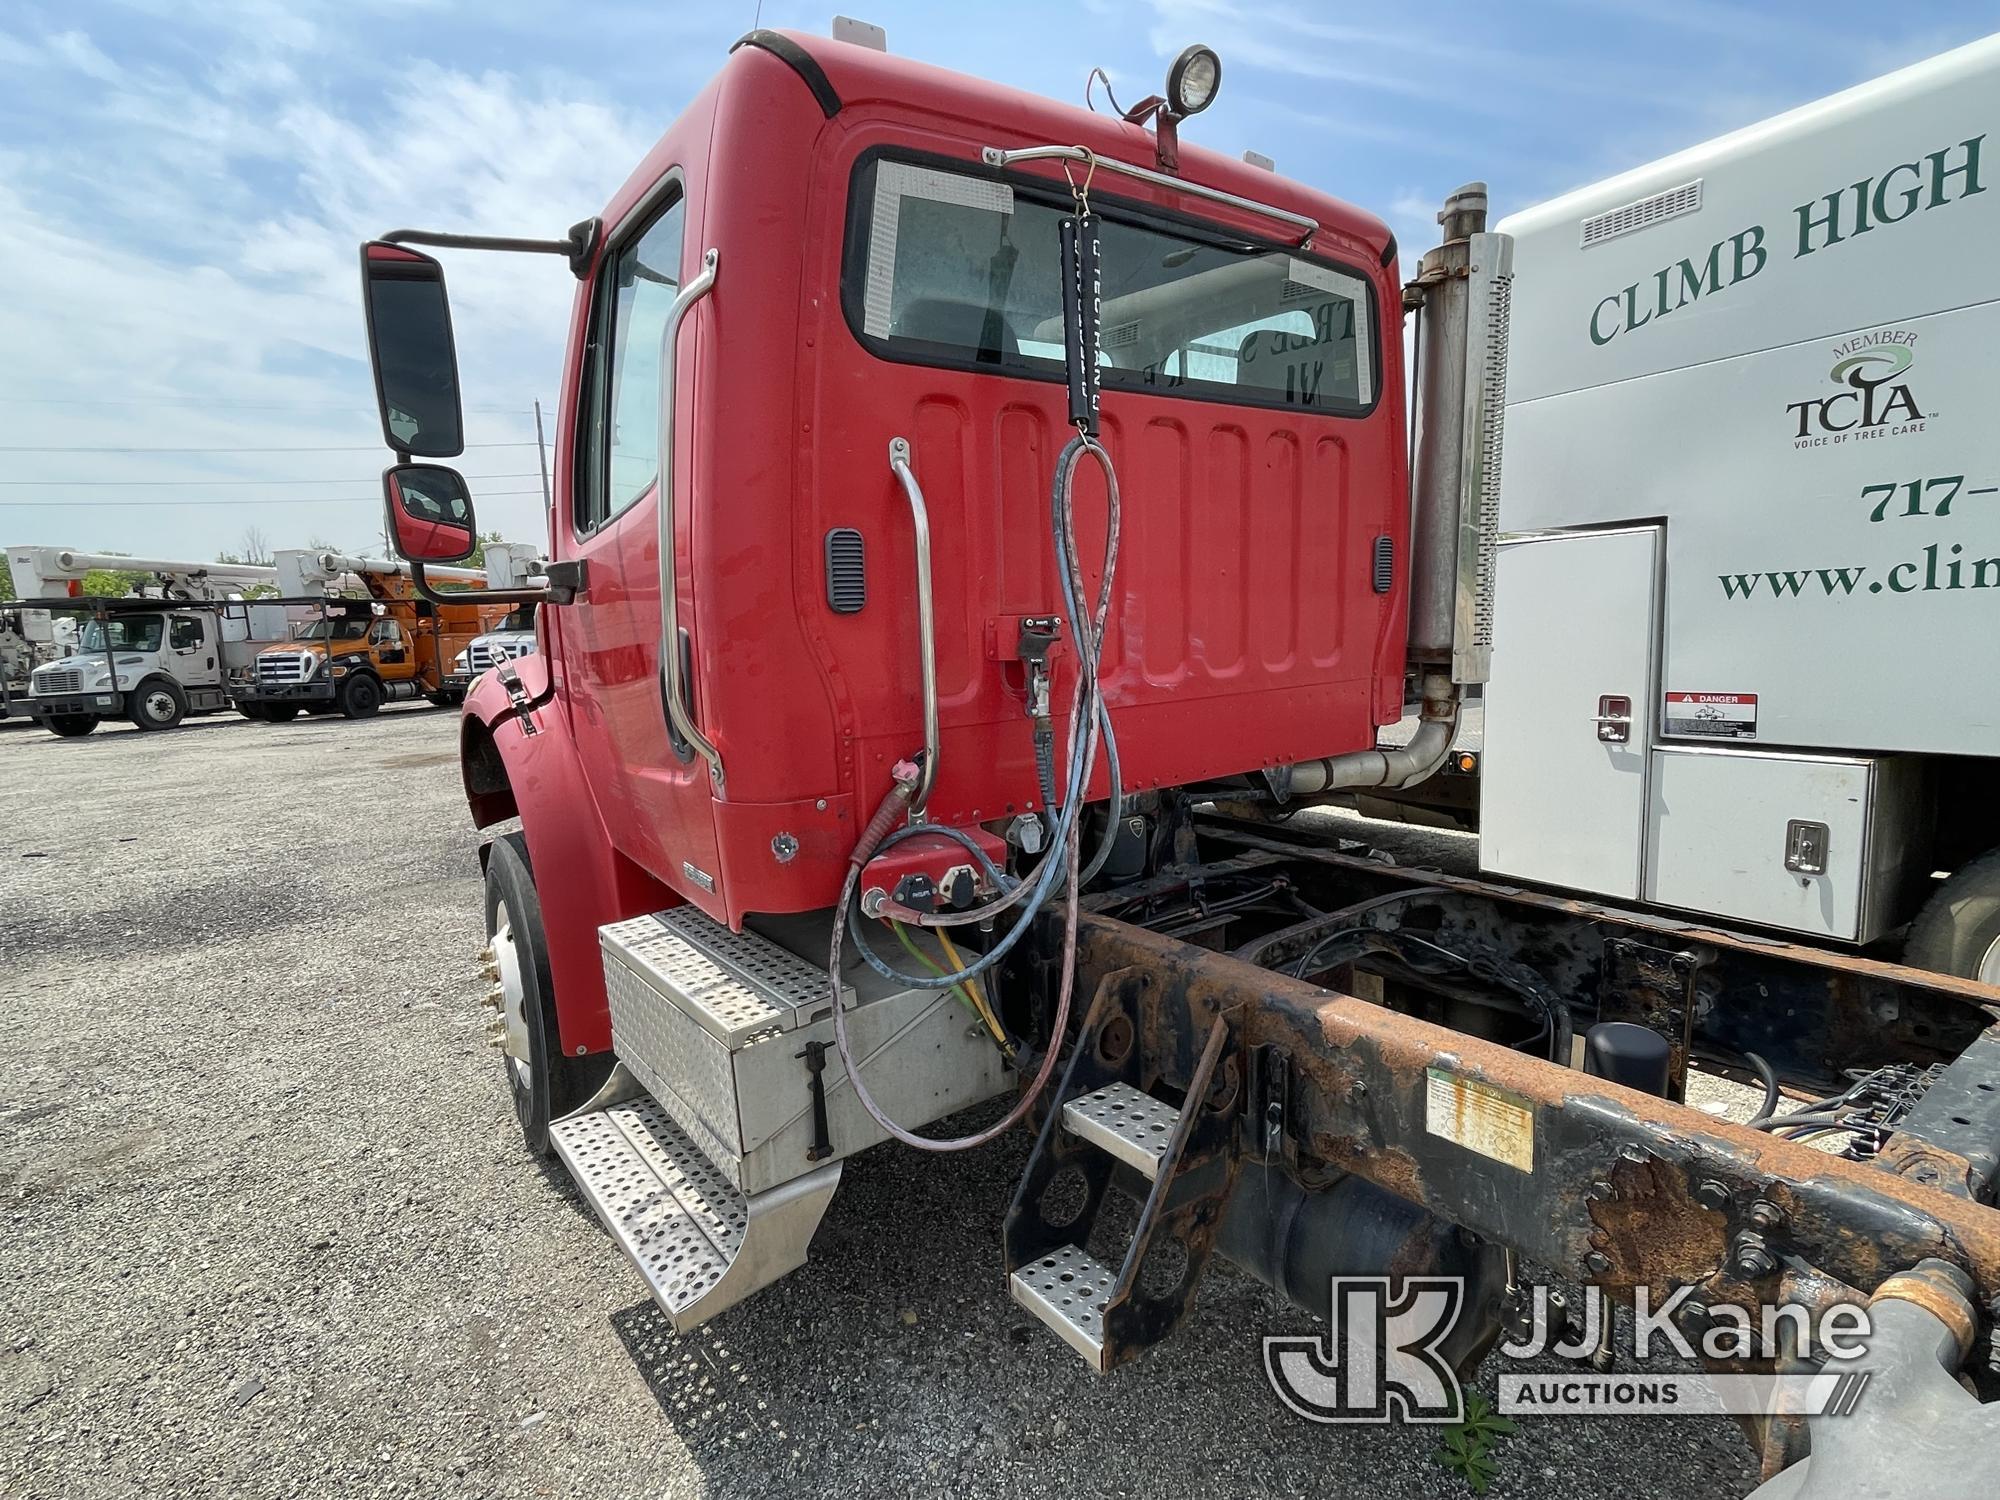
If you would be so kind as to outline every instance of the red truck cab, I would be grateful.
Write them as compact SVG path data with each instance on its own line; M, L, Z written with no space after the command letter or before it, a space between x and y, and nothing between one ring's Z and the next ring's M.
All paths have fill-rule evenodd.
M1046 519L1050 468L1066 433L1055 226L1083 184L1104 226L1102 433L1121 475L1127 520L1103 671L1128 791L1175 787L1363 748L1402 711L1408 516L1397 247L1380 219L1255 167L1179 142L1176 176L1209 196L1059 160L995 168L985 152L1057 143L1152 167L1160 143L1149 129L855 45L792 33L753 33L676 122L580 241L547 555L581 579L574 604L544 611L547 652L517 666L540 729L529 741L512 722L520 699L491 681L468 704L467 785L481 823L521 812L537 866L576 871L561 887L589 921L550 920L566 1052L603 1046L594 934L597 925L682 899L721 919L828 907L894 763L925 743L912 515L886 455L904 437L930 518L940 741L928 807L935 822L996 828L1037 807L1020 625L1060 609ZM678 294L707 275L713 283L685 312L672 348L671 567L661 567L658 487L660 341ZM662 575L668 575L692 737L678 733L661 705ZM1102 497L1085 483L1082 552L1094 558Z

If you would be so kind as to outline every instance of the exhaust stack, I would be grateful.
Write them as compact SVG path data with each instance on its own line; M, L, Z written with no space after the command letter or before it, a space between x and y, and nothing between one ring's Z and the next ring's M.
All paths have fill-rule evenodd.
M1421 719L1414 737L1401 747L1363 751L1298 765L1271 780L1286 796L1323 794L1351 788L1404 788L1426 779L1442 764L1456 734L1463 686L1486 682L1490 671L1493 584L1512 272L1512 237L1488 232L1486 184L1472 182L1450 195L1438 217L1444 241L1422 258L1417 276L1405 289L1404 306L1418 310L1417 449L1412 478L1409 662L1418 679Z
M1425 255L1409 291L1420 297L1418 435L1413 481L1410 658L1416 664L1446 666L1455 685L1484 683L1490 672L1493 573L1504 411L1513 245L1511 237L1486 232L1487 194L1485 183L1471 183L1451 194L1439 216L1445 241Z

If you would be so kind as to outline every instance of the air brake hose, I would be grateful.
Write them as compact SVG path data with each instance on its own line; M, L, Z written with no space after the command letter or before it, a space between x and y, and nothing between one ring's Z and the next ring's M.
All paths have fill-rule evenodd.
M954 1140L928 1140L892 1121L866 1088L848 1037L840 983L843 949L862 870L879 847L924 833L953 831L925 823L890 833L914 794L915 778L900 779L869 823L850 860L832 922L828 965L836 1046L858 1102L887 1134L917 1149L937 1153L970 1149L995 1139L1024 1118L1051 1078L1068 1026L1074 991L1080 880L1081 809L1108 716L1103 709L1097 662L1112 597L1120 519L1116 477L1109 458L1095 439L1079 433L1058 458L1052 498L1060 519L1057 529L1059 560L1080 665L1068 717L1071 757L1064 777L1066 794L1056 819L1059 837L1033 878L1018 883L981 909L955 914L952 923L984 921L1021 901L1026 903L1011 928L974 962L947 978L904 974L887 965L862 942L856 945L870 966L909 988L946 989L992 968L1024 936L1063 878L1065 916L1061 974L1048 1040L1034 1077L1005 1116L984 1130ZM1107 522L1104 567L1092 617L1085 619L1077 607L1078 579L1069 491L1082 452L1090 451L1106 472Z
M1055 844L1032 878L1021 882L981 907L947 913L921 913L891 903L879 914L913 925L936 927L984 924L1028 897L1026 907L1013 926L958 977L977 976L994 967L1027 931L1037 911L1064 888L1056 882L1066 871L1055 850L1074 834L1080 839L1080 812L1108 715L1103 708L1096 664L1110 605L1121 515L1116 476L1108 455L1095 440L1081 435L1071 440L1058 460L1051 502L1064 524L1057 534L1066 605L1074 606L1078 579L1069 493L1078 461L1085 450L1093 453L1106 474L1107 524L1103 571L1092 617L1070 614L1072 639L1077 643L1079 668L1068 718L1072 757L1067 768L1067 792L1058 815ZM861 955L878 973L910 988L949 988L934 976L910 974L892 967L864 944ZM889 844L925 833L956 834L940 824L915 824L884 841ZM1116 828L1114 823L1099 854L1107 855Z

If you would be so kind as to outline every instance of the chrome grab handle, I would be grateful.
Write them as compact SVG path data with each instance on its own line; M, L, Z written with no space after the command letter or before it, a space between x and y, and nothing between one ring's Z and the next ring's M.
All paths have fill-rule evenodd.
M712 247L704 252L702 272L683 287L670 309L662 331L659 360L659 473L656 482L660 591L661 595L659 653L663 697L668 718L676 733L708 763L714 788L719 794L725 785L720 753L695 723L689 700L689 688L681 669L675 560L675 510L673 498L673 470L676 403L675 358L678 332L687 313L715 284L720 252Z
M1157 187L1264 216L1299 228L1302 232L1300 245L1311 239L1321 226L1310 217L1099 154L1081 145L1045 145L1009 150L991 146L981 148L982 163L1002 170L1024 161L1055 160L1089 163L1093 168L1122 174Z
M911 465L912 451L908 440L898 435L889 444L889 465L901 483L911 509L915 542L917 592L924 713L925 755L920 779L912 801L912 816L920 819L935 778L939 754L939 718L930 532L926 502Z

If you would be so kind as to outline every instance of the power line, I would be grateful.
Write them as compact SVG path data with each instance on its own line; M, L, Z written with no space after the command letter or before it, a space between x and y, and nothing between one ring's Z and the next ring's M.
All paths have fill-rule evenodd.
M201 479L91 480L63 479L51 480L17 479L0 480L0 485L19 487L131 487L262 485L266 486L368 483L347 478L297 478L275 479L251 478L226 478L222 479ZM539 470L501 474L463 476L470 480L541 478Z
M178 500L156 503L141 501L22 501L0 500L0 509L19 508L84 508L117 507L167 511L183 507L250 506L270 506L286 504L324 505L343 504L382 504L382 495L343 497L306 497L296 500L242 499ZM481 499L520 496L542 496L539 488L488 492Z
M269 446L201 447L81 446L40 446L12 445L0 446L0 452L13 453L162 454L307 453L387 453L389 449L380 444L357 446ZM534 440L525 441L466 443L465 448L522 448L538 446Z

